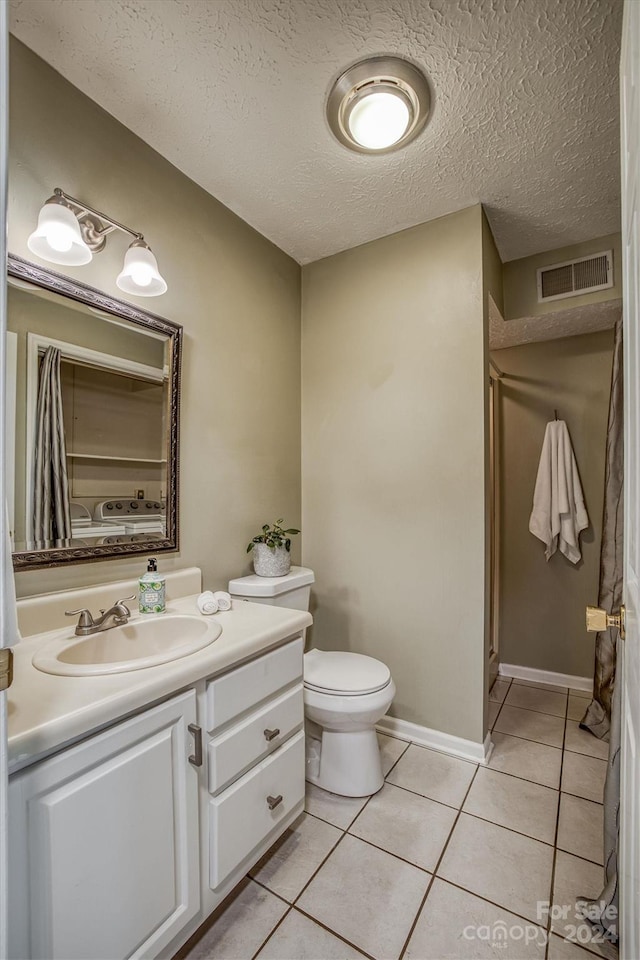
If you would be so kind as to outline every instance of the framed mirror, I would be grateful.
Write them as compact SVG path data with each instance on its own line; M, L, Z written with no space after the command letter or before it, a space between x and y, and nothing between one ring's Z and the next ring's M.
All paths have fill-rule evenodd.
M178 550L178 469L181 326L10 254L8 259L6 400L7 436L5 467L14 567L19 570Z

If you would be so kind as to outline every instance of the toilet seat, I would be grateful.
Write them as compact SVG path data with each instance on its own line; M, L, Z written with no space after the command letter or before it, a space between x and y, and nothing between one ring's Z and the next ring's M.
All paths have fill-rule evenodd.
M382 690L389 686L392 678L389 669L384 663L368 656L349 652L312 650L304 655L304 687L317 693L335 696L362 696Z

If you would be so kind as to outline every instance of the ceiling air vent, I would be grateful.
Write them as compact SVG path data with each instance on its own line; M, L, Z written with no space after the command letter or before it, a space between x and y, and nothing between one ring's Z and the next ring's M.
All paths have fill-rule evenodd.
M537 270L537 280L538 302L544 302L572 297L613 287L612 251L610 250L567 262L547 266Z

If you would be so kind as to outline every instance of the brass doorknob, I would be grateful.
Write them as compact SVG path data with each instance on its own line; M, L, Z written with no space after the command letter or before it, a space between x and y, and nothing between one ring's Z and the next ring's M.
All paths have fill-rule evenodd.
M619 629L621 639L625 639L625 607L621 605L619 613L610 615L602 608L591 606L586 606L586 628L588 632L602 632L611 627Z

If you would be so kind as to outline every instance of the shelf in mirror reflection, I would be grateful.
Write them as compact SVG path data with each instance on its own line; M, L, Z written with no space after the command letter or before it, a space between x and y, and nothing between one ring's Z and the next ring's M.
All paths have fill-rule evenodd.
M153 458L130 456L107 455L103 454L85 453L79 453L67 451L66 456L73 459L98 460L103 460L119 462L145 463L152 464L167 464L166 458Z

